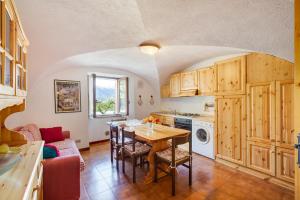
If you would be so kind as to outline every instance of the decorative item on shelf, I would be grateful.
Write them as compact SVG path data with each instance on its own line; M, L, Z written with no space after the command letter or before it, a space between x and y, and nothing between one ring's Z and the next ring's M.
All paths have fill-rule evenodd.
M150 102L149 100L150 105L154 105L154 99L152 94L150 97Z
M160 123L160 119L159 118L155 118L152 116L150 116L143 119L144 124L145 123L147 123L149 128L152 129L153 129L154 124L156 124Z
M54 80L55 98L55 113L64 113L81 112L81 92L80 81L60 80Z
M142 98L142 95L139 95L138 104L140 107L143 103Z

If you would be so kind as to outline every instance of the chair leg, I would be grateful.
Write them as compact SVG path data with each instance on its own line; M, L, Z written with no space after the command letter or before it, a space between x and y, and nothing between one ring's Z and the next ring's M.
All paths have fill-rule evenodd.
M120 150L119 146L117 146L116 151L116 163L117 171L119 171L119 150Z
M140 159L140 168L143 168L143 158L141 154Z
M172 177L172 196L175 196L175 174L176 176L175 172L176 174L176 170L177 169L173 168L171 170L172 175L171 173Z
M122 147L122 170L124 174L125 172L125 160L124 151Z
M189 163L189 184L191 187L192 183L192 158L190 158Z
M132 158L133 172L133 183L136 183L136 158L134 155Z
M154 182L157 182L157 172L158 168L157 170L158 165L157 167L158 163L157 164L158 160L157 162L157 157L155 154L154 159Z
M113 152L114 150L112 142L110 143L111 151L111 162L113 165Z

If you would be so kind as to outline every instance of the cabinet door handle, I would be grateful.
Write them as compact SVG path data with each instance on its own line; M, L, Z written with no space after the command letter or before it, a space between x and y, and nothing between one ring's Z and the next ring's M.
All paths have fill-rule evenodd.
M298 138L298 142L299 143L295 144L295 147L298 151L298 159L297 163L300 168L300 134L296 137Z

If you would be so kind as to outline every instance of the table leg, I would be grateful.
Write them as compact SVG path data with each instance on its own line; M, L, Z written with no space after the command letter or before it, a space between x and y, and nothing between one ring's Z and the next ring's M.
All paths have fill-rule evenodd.
M153 182L154 178L154 156L156 152L169 148L168 142L165 140L161 141L159 141L152 143L151 142L152 147L151 150L148 155L147 159L149 162L149 171L146 176L144 182L146 184ZM158 178L166 175L164 174L166 173L161 172L158 173ZM164 165L160 167L163 167L167 172L168 168L168 165L164 164Z

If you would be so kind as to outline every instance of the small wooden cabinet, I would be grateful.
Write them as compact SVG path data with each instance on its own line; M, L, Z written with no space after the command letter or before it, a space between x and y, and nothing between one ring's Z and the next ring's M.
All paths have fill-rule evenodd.
M263 143L250 141L247 141L247 167L251 168L258 171L275 176L275 146L270 144Z
M246 101L245 96L241 95L236 95L234 96L218 96L216 99L216 120L215 122L217 142L215 146L216 147L215 151L217 157L226 160L239 164L245 165L246 157L245 153L246 137L246 126L245 105Z
M31 200L37 200L42 199L42 194L43 166L41 162L43 158L43 151L44 141L35 141L21 146L21 151L20 153L22 156L21 160L10 170L4 174L0 176L0 195L1 193L0 199L11 199L18 200L16 199Z
M215 71L216 81L215 83L216 95L230 95L241 94L245 94L246 90L246 58L245 56L242 56L218 62L215 63Z
M276 176L281 179L292 183L294 182L295 172L295 167L294 150L292 149L288 149L277 147L276 154Z
M166 85L162 85L161 88L161 98L166 98L170 97L170 85L168 84L164 84Z
M198 81L197 71L187 71L189 72L184 72L180 73L180 90L182 91L197 90L198 86L198 84L197 79Z
M176 74L171 75L170 82L170 97L179 97L180 95L180 91L181 85L180 87L181 81L180 83L181 76L180 78L180 73Z
M214 84L215 86L215 68L211 67L206 68L200 69L198 71L198 95L202 95L209 96L214 94L215 89Z

